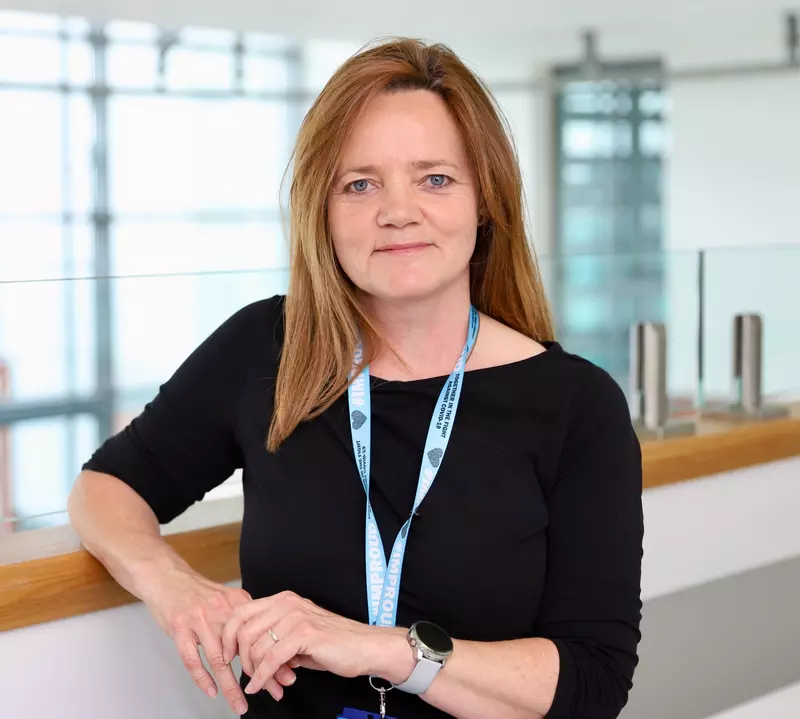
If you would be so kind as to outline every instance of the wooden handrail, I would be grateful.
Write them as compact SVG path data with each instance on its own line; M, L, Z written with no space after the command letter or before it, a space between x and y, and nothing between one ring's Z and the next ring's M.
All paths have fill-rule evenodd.
M8 630L128 604L138 600L113 580L104 567L84 549L71 553L24 562L0 566L0 631ZM213 581L228 582L239 577L238 553L241 524L237 523L172 535L164 539L196 569Z
M137 600L115 582L101 564L83 549L71 553L0 566L0 632L127 604ZM800 455L800 417L751 424L716 433L642 443L644 485L647 489ZM171 535L165 539L200 573L215 581L228 582L239 578L239 550L240 522Z
M787 418L748 424L718 432L642 443L643 467L643 482L646 489L734 470L800 455L800 418Z

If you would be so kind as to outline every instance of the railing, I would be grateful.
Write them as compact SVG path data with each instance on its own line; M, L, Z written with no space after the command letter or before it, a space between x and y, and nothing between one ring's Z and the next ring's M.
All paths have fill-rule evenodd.
M202 261L195 258L191 274L120 274L111 278L0 277L0 356L5 360L5 394L0 386L0 524L6 533L65 524L65 499L82 463L107 435L120 429L137 414L179 364L219 324L245 304L286 290L288 276L285 268L214 271L213 252ZM607 370L630 395L631 357L629 346L631 327L637 323L662 323L666 332L666 383L669 422L689 422L691 433L698 430L697 418L714 408L724 407L735 400L734 361L734 318L741 313L757 313L763 321L762 386L767 404L782 406L800 397L800 281L800 245L793 247L724 249L654 253L598 253L540 258L543 279L557 318L558 338L567 350L587 357ZM235 476L210 497L238 492Z
M102 566L80 547L77 537L68 527L16 533L0 547L0 632L118 606L137 600L119 586ZM770 421L697 436L643 443L643 476L646 489L800 455L800 408L796 408L796 418ZM228 582L239 579L239 543L243 505L241 495L199 503L162 529L168 543L199 573L213 581Z

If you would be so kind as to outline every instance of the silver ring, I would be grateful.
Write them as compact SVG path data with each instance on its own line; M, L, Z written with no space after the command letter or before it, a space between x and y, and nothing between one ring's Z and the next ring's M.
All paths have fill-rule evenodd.
M269 635L276 644L279 641L271 627L267 631Z

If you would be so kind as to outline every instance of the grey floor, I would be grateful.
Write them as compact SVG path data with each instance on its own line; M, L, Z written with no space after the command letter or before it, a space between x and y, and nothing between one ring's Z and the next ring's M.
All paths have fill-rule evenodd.
M789 560L646 602L643 611L640 663L628 705L620 716L624 719L702 719L800 680L800 556Z

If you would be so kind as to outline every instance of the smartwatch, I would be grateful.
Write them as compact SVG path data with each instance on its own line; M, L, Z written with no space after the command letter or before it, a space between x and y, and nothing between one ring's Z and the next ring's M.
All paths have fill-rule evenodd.
M430 622L421 621L412 625L408 633L408 641L415 654L417 663L410 677L404 683L394 686L402 691L412 694L421 694L427 691L438 673L443 667L453 651L453 642L450 636L438 626Z

